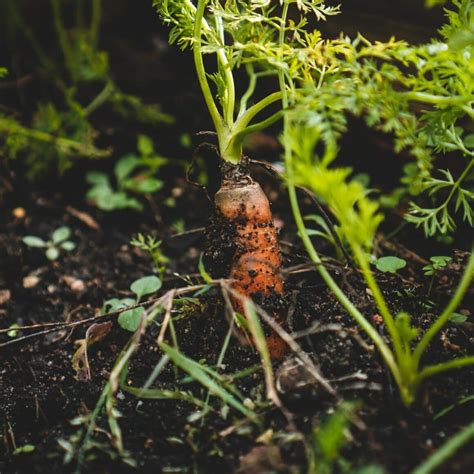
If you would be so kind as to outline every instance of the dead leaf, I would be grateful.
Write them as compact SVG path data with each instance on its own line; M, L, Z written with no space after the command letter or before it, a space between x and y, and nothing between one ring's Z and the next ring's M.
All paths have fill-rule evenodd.
M88 214L82 211L80 211L71 206L67 206L66 209L68 213L75 217L89 227L95 230L100 230L100 226L94 218Z
M10 300L11 296L11 293L9 289L3 289L1 290L0 291L0 305L2 305L6 303Z
M283 461L278 447L273 445L268 446L259 446L255 447L245 455L241 459L239 467L236 472L239 474L254 474L279 473L288 472L289 470Z
M72 366L76 373L76 380L91 380L91 372L87 352L89 347L93 344L103 339L110 331L112 326L112 321L102 323L96 323L91 325L86 332L85 338L75 341L75 344L79 346L72 358Z

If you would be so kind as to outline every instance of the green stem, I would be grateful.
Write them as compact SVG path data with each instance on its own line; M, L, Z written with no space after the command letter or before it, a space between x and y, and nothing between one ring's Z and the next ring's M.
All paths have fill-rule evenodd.
M41 131L24 127L7 119L0 117L0 129L8 134L14 134L14 133L25 136L32 139L53 144L65 153L76 153L83 156L99 158L109 156L111 152L108 150L101 150L91 145L87 145L76 141L61 137L57 137L46 132Z
M237 121L235 125L235 129L239 131L243 130L251 121L255 116L272 104L282 99L282 92L278 91L271 94L262 99L247 110Z
M238 117L241 117L247 109L247 103L250 98L253 94L255 90L257 81L257 75L254 70L253 64L249 63L246 67L247 74L249 78L249 82L248 87L245 93L241 97L239 110Z
M102 9L101 0L92 0L92 13L90 33L91 37L91 42L94 49L97 50L99 40L100 22L101 24Z
M351 245L355 256L360 266L365 279L369 287L386 326L391 337L397 359L400 361L403 356L403 349L399 334L393 317L388 307L385 299L370 269L368 261L360 246L356 245Z
M426 366L419 372L418 377L419 381L428 378L446 371L452 370L464 367L470 365L474 365L474 356L465 356L467 357L462 357L449 361L430 366Z
M287 182L290 204L300 237L309 256L315 265L316 269L322 278L341 304L368 335L378 349L398 384L401 388L402 384L400 372L392 352L377 331L366 319L347 297L328 272L324 266L320 257L313 245L306 229L299 205L297 197L292 161L292 150L286 145L284 153L287 177ZM280 69L278 73L280 85L282 105L285 110L288 106L289 102L285 84L284 73ZM284 41L284 33L289 4L286 0L283 6L282 13L282 25L280 30L279 39L280 46L282 46ZM289 119L286 114L284 118L283 141L288 142L285 138L288 133Z
M446 200L442 206L441 207L441 208L447 206L453 197L455 192L460 186L462 182L465 178L474 164L474 158L472 158L462 173L456 181L451 190Z
M439 466L455 453L460 448L466 443L474 437L474 422L466 426L453 436L450 438L436 451L425 461L412 472L412 474L430 474Z
M45 69L52 71L55 69L54 63L49 60L48 56L42 48L39 42L35 36L32 30L25 22L23 18L17 8L15 4L17 0L7 0L7 7L11 16L11 17L16 25L23 34L27 40L30 46L34 52Z
M219 35L219 39L223 46L218 50L217 55L218 61L221 69L224 73L224 77L226 82L226 92L227 94L224 101L224 119L230 129L234 122L235 98L235 86L232 71L224 49L225 41L225 36L221 17L216 15L215 19L216 23L216 28Z
M115 86L112 82L108 82L103 89L83 110L83 114L86 118L88 116L97 109L104 104L115 91Z
M260 131L267 128L282 118L284 114L282 110L280 110L267 118L261 121L254 124L248 126L243 130L234 135L235 139L239 139L244 137L252 133Z
M208 108L216 130L219 136L222 132L223 128L223 119L220 114L214 101L213 96L206 75L202 54L202 42L201 38L204 12L206 0L199 0L196 11L194 30L194 34L193 55L198 79L206 104Z
M461 105L467 102L474 101L474 95L466 96L455 96L451 97L439 96L422 92L413 91L411 92L401 92L402 95L409 100L417 101L426 103L434 105Z
M61 49L64 57L66 66L71 78L74 82L76 77L74 61L72 49L70 44L62 21L59 0L51 0L51 4L53 12L53 16L54 24L58 38Z
M461 302L465 293L467 290L474 276L474 248L473 248L466 268L459 284L453 296L444 311L440 316L424 335L414 350L413 355L415 361L418 366L422 355L425 350L435 335L442 329Z

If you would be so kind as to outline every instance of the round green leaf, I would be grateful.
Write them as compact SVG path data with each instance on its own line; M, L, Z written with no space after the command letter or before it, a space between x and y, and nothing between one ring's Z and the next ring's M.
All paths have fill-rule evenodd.
M95 171L91 171L86 174L86 181L90 184L96 185L107 186L109 185L109 181L108 176L104 173Z
M145 308L139 307L124 312L119 315L118 321L119 325L124 329L133 332L135 332L139 325L141 317Z
M65 241L71 234L71 232L69 228L65 226L62 226L54 231L52 235L52 241L57 244L58 243Z
M116 164L114 170L115 175L119 183L130 175L135 168L139 166L140 162L139 158L132 154L128 154L121 158Z
M160 289L162 285L161 280L157 276L151 275L153 276L149 276L143 277L133 282L130 287L131 291L135 293L138 301L145 295L149 294L154 293Z
M382 272L395 273L406 266L406 261L397 257L391 256L383 257L377 259L375 266L378 270Z
M101 310L102 314L104 314L110 312L114 312L127 307L135 304L135 300L131 298L125 298L121 299L115 298L113 298L108 300L103 303L102 312Z
M141 180L136 180L134 184L134 191L141 193L146 194L155 192L161 189L163 185L163 182L157 179L153 178L148 178Z
M22 240L24 244L30 247L44 248L47 245L45 241L44 242L41 238L34 236L24 236Z
M70 241L66 241L61 244L61 248L67 251L71 251L75 249L76 248L76 244L74 242Z
M146 156L151 155L154 151L154 146L153 142L149 136L142 134L138 136L138 141L137 145L138 151L142 154L140 155Z
M58 248L54 247L51 247L47 249L46 253L46 257L50 260L56 260L59 256L59 252Z

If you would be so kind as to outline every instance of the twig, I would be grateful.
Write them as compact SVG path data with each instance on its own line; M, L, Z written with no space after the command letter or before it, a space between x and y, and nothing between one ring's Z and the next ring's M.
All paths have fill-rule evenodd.
M44 323L14 328L17 331L33 329L36 329L40 327L51 327L43 331L36 332L28 335L22 336L0 344L0 349L27 340L31 338L40 336L66 328L71 328L99 320L100 319L117 316L126 311L140 307L147 306L154 303L158 303L163 297L164 296L153 298L138 304L122 308L119 310L99 315L94 316L73 322ZM174 289L175 295L179 295L200 290L208 285L196 285L177 289ZM0 329L0 334L9 332L13 328ZM215 284L219 282L210 282Z

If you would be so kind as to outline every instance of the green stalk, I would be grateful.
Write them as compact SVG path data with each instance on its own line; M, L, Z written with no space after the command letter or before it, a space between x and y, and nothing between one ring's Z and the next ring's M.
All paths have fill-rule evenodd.
M313 245L306 229L297 198L292 161L292 151L286 146L284 155L287 175L287 183L290 203L292 211L299 233L300 237L309 256L315 265L316 269L322 278L341 304L362 328L367 334L378 349L398 384L401 388L402 384L400 372L392 352L389 347L375 329L352 303L330 275L324 266L319 255ZM284 77L283 71L279 70L278 75L280 84L282 105L283 109L287 109L289 102ZM282 27L280 30L279 41L281 47L284 41L284 28L288 12L288 1L285 1L282 12ZM283 142L287 135L289 118L285 114L284 119Z
M282 92L278 91L271 94L262 99L247 110L237 121L234 128L240 131L246 127L251 121L255 116L272 104L282 99Z
M375 301L391 337L397 359L400 360L404 355L402 344L400 338L400 336L396 327L394 319L390 311L370 268L366 257L359 245L351 245L352 249L361 269L365 279L371 291Z
M90 33L91 37L91 41L94 49L96 50L98 46L99 38L99 34L102 12L102 7L101 0L92 0L92 13Z
M427 103L433 105L461 105L467 102L474 101L474 95L466 96L458 96L448 97L435 95L422 92L413 91L411 92L404 92L400 93L406 98L414 101Z
M461 302L463 297L467 290L474 276L474 249L473 249L466 268L459 284L453 296L444 311L440 316L424 335L414 350L413 356L417 365L419 364L422 355L425 350L435 335L442 329Z
M223 119L219 112L215 103L213 97L207 78L203 62L202 51L201 52L202 42L201 38L202 32L202 25L206 0L199 0L197 8L194 29L194 36L193 55L198 79L204 98L212 119L217 133L221 136L223 128Z
M235 87L234 80L231 68L227 58L225 54L225 50L223 48L219 50L217 55L220 66L224 72L224 76L226 81L226 90L227 94L224 107L224 120L230 128L234 122L235 98ZM225 42L225 37L222 22L222 18L216 15L216 24L222 45L224 46Z
M99 149L91 145L84 144L70 139L55 136L46 132L41 131L24 127L7 119L0 117L0 131L4 131L8 134L16 133L20 135L23 135L34 140L40 141L53 144L65 153L76 153L82 156L94 158L98 158L110 156L110 150L105 150Z
M470 365L474 365L474 356L467 356L454 359L450 361L444 362L434 365L425 367L419 372L418 377L419 381L441 373L443 372L460 368Z
M436 451L425 461L414 470L411 474L430 474L450 457L467 442L474 438L474 421L466 426L450 438Z
M246 67L247 74L249 78L249 82L248 87L245 93L241 97L239 110L238 117L241 117L247 109L247 103L250 98L253 94L255 90L257 81L257 75L254 71L254 66L250 63Z
M15 3L18 3L14 0L7 0L6 4L8 11L9 15L13 18L13 21L26 38L30 46L38 58L40 62L44 68L50 71L55 71L55 66L53 62L51 62L46 53L41 46L40 43L35 36L32 29L28 25L24 20Z
M58 38L61 49L64 57L66 66L69 73L74 83L76 78L73 53L62 21L59 0L51 0L51 4L53 12L53 16L54 24Z
M115 91L115 86L113 82L109 81L98 95L83 109L83 114L86 118L88 116L105 103L111 96Z

